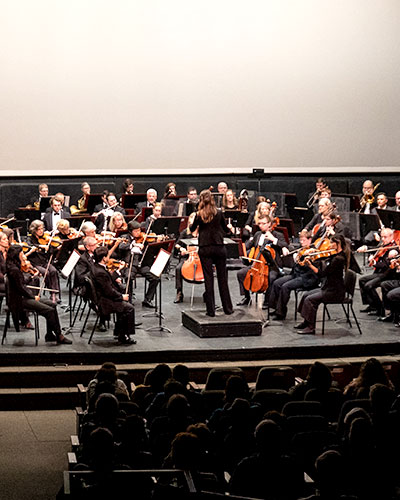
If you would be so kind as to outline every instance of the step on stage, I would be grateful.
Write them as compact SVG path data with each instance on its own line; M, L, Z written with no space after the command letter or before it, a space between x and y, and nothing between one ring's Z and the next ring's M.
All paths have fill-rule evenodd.
M191 331L201 338L214 337L235 337L260 336L262 332L263 322L249 314L243 310L235 310L232 315L226 315L222 312L216 311L216 317L208 317L203 310L193 310L191 311L182 311L182 325Z

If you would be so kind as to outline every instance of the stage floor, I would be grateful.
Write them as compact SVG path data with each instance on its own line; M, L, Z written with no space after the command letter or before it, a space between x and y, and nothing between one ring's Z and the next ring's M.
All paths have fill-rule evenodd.
M362 329L362 336L353 321L353 328L349 328L340 305L329 306L331 320L326 322L325 335L321 334L321 307L316 335L298 335L294 329L294 298L290 300L288 318L284 321L272 321L263 328L260 336L200 338L182 325L182 311L191 311L190 299L193 285L184 284L184 303L174 305L175 291L173 266L168 278L162 278L162 326L169 330L159 330L159 318L155 316L153 311L142 307L144 279L138 279L135 293L136 321L143 322L136 332L137 345L121 346L113 338L112 329L104 333L96 332L90 345L88 339L94 320L94 314L90 317L85 333L80 337L82 322L78 322L68 335L73 341L72 345L57 345L44 343L45 325L42 317L40 321L41 336L38 346L35 346L33 331L15 332L13 328L9 329L5 343L0 348L0 362L2 366L34 364L95 364L111 359L118 363L151 362L194 362L302 358L389 355L400 353L400 330L391 323L385 323L358 311L362 308L358 286L356 291L354 308ZM266 318L260 302L249 307L235 307L235 315L254 317L264 322ZM68 292L63 279L63 303L58 309L63 327L69 327L69 313L64 309L68 302ZM203 285L195 285L194 291L193 309L206 312L202 299ZM240 299L235 270L229 272L229 283L234 305ZM222 311L217 310L216 322L220 316L226 318ZM3 327L5 318L4 312L0 318ZM215 299L219 303L218 290Z

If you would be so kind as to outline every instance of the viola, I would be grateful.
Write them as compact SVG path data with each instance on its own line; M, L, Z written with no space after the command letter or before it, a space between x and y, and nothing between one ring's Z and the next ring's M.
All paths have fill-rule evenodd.
M204 275L199 256L197 251L197 247L193 246L188 246L187 249L189 256L187 260L183 264L181 269L182 277L187 281L191 283L204 283Z

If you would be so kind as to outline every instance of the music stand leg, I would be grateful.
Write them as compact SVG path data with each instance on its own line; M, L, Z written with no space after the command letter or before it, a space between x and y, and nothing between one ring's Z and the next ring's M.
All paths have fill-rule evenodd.
M159 307L158 314L159 322L158 326L155 326L147 328L146 331L164 331L172 334L172 330L162 325L162 318L164 318L162 311L162 279L160 275L159 286Z

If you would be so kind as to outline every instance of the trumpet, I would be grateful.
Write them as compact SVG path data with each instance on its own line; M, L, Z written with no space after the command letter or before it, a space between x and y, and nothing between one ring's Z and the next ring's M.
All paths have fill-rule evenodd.
M360 202L360 210L362 210L366 204L372 204L375 200L374 193L381 183L377 183L374 187L372 193L370 194L365 194L361 197Z

